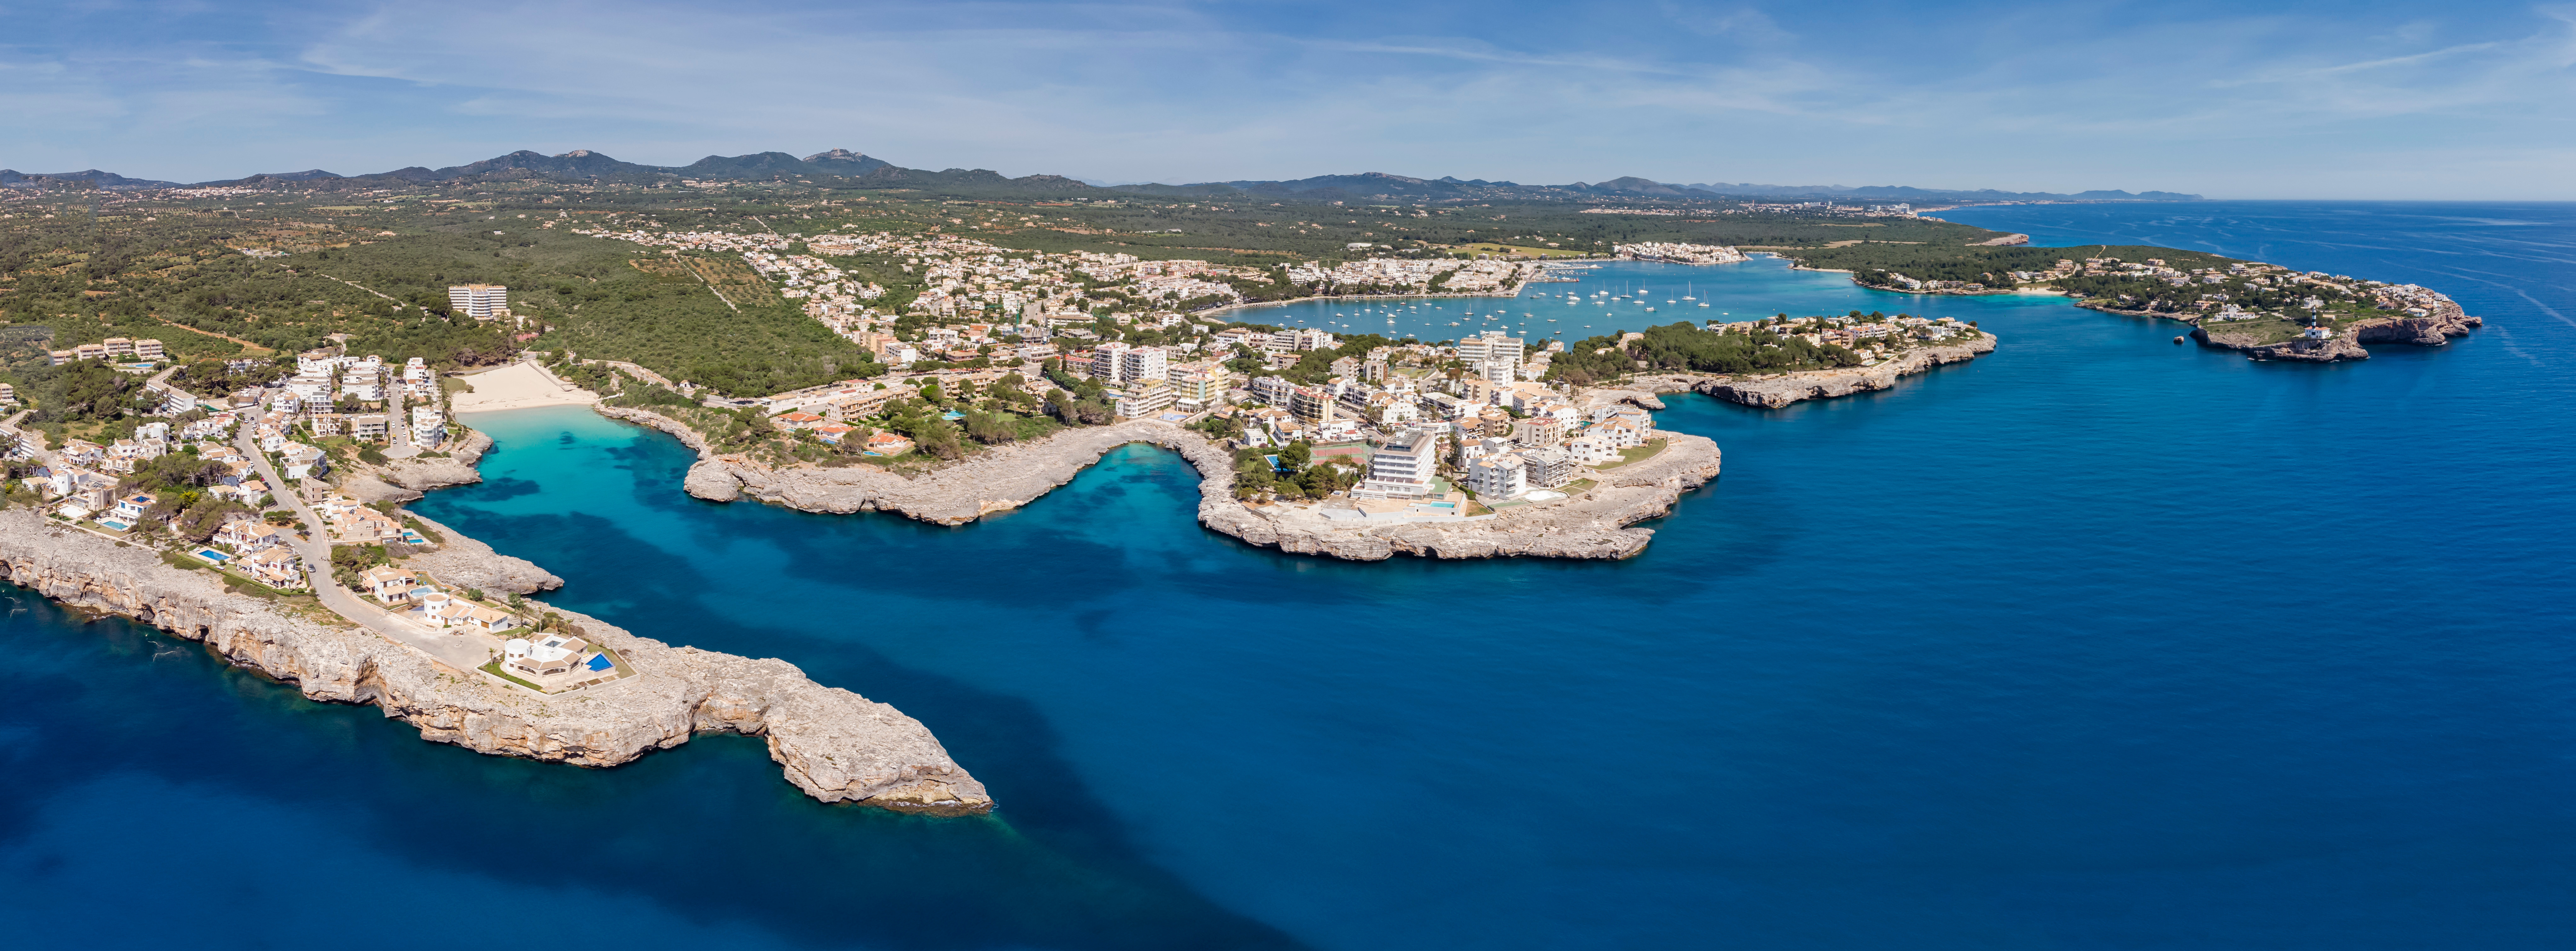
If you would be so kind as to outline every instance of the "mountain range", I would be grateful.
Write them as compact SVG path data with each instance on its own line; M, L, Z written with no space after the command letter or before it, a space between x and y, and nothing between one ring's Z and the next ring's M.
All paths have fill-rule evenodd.
M2160 191L2097 190L2071 193L1928 189L1905 186L1795 186L1713 183L1673 184L1633 177L1555 185L1524 185L1507 181L1418 178L1377 172L1319 176L1294 180L1242 180L1172 185L1149 183L1101 187L1055 174L1009 177L984 169L911 170L868 155L837 148L800 158L781 152L706 157L686 166L653 166L624 162L587 149L552 156L523 150L468 164L435 169L417 166L347 177L319 169L186 184L131 177L95 169L62 173L21 173L0 168L0 188L90 188L124 191L188 187L295 187L332 190L542 179L554 181L647 184L677 180L756 181L792 180L857 188L904 188L958 195L1142 194L1167 197L1266 198L1319 202L1383 199L1565 200L1583 197L1841 199L1892 201L1988 200L2198 200L2202 196Z

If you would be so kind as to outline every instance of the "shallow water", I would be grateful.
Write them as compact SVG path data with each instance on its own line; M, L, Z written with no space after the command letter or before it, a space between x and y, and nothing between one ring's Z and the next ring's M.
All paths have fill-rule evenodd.
M1893 391L1766 412L1678 397L1660 424L1714 437L1727 452L1723 480L1685 498L1644 555L1623 563L1323 561L1251 549L1193 524L1195 475L1172 454L1130 446L1031 507L961 528L692 501L676 489L690 456L670 438L568 409L516 411L473 420L501 441L482 485L432 494L430 515L567 577L559 601L675 643L783 659L922 718L1004 804L993 817L945 821L815 804L784 783L756 741L714 736L610 772L501 760L425 743L371 709L319 705L116 620L82 625L28 596L0 629L10 704L0 707L0 925L35 940L249 946L351 934L391 947L618 942L635 946L1100 947L2561 947L2576 930L2576 741L2570 409L2567 264L2513 249L2576 236L2566 205L2505 213L2412 207L2386 221L2537 220L2542 225L2439 224L2419 243L2493 247L2510 284L2477 283L2371 243L2265 244L2277 263L2422 281L2461 298L2490 328L2445 349L2381 348L2363 365L2283 367L2168 342L2177 326L2085 312L2046 297L1912 299L1766 263L1672 271L1756 312L1904 311L1975 319L2002 338L1996 355L1909 379ZM2135 206L2080 226L2185 244L2189 227ZM1973 222L2049 238L2035 207ZM2242 223L2309 212L2210 208ZM512 917L513 897L568 911Z

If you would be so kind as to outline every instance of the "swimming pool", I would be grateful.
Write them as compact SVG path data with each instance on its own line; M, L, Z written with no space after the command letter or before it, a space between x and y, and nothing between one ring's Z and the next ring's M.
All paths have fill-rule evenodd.
M210 548L202 548L191 553L197 557L219 565L230 560L230 555Z

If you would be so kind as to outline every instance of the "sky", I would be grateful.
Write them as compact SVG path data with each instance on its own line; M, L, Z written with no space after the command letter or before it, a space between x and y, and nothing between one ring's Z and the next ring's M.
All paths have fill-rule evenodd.
M1120 182L1291 178L1370 171L1553 184L1635 175L1661 181L2045 190L2156 189L2231 198L2576 200L2576 3L1944 2L1749 3L1301 2L1116 3L620 2L258 3L0 1L0 167L38 173L98 168L138 177L194 182L316 167L344 174L460 164L524 148L555 155L583 147L632 162L677 166L711 154L851 148L910 168L982 168Z

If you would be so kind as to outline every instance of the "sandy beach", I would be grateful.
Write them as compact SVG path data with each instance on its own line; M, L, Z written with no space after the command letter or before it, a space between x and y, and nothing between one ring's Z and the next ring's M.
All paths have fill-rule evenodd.
M591 405L601 400L598 394L577 388L556 379L534 364L522 362L505 367L459 378L473 385L473 392L455 394L450 401L450 410L458 414L562 405Z

